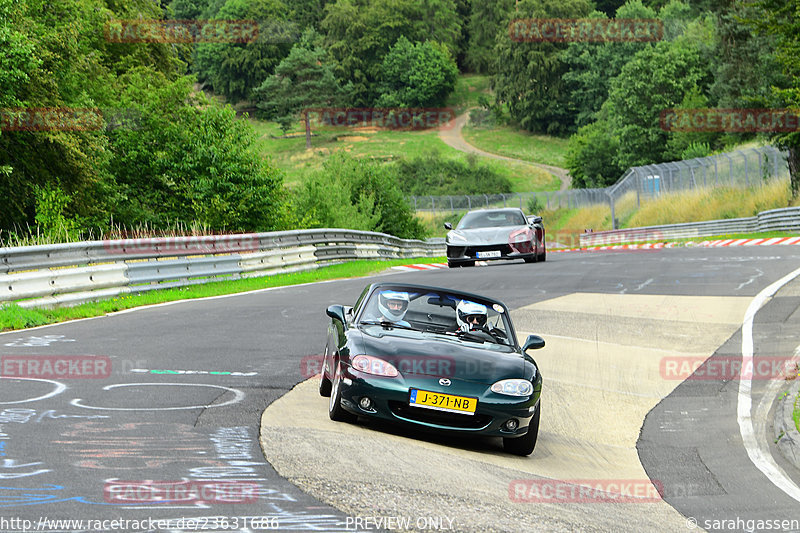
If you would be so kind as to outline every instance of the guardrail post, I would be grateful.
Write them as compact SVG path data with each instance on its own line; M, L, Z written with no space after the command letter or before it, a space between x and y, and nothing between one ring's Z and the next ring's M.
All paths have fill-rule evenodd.
M483 195L485 199L486 204L485 204L488 209L489 205L489 202L488 195L484 193Z
M434 216L436 215L435 206L435 201L433 196L430 196L432 204L432 209Z
M451 196L449 196L451 208L451 212L454 212L453 197Z
M469 195L465 195L465 196L467 199L468 205L468 209L471 210L471 200Z
M501 195L503 199L504 208L505 207L507 207L506 203L506 199L505 194L501 193Z

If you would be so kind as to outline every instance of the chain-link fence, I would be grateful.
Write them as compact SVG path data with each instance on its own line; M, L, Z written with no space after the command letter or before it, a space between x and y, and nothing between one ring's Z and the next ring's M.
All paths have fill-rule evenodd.
M614 213L616 201L629 194L634 195L638 209L642 197L651 198L670 193L701 188L758 186L778 179L789 179L789 174L786 154L772 146L756 147L700 158L630 168L614 185L604 188L505 194L459 195L447 196L412 196L407 199L416 211L439 212L452 212L491 207L519 207L528 212L534 212L539 209L573 208L606 203L610 206L615 229L618 225Z

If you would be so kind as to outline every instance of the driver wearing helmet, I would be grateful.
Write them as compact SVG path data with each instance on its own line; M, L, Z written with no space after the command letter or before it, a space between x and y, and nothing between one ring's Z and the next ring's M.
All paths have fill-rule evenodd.
M379 293L378 302L378 308L382 316L384 321L404 326L411 327L410 323L404 320L405 315L407 311L409 303L409 293L390 290L384 290Z
M478 303L463 300L457 305L456 312L456 319L460 331L467 332L473 330L480 330L486 328L488 313L486 306Z

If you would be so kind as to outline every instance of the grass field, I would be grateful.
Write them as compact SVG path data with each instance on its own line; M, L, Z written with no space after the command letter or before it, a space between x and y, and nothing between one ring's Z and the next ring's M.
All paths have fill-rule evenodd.
M492 128L478 128L467 125L463 130L463 135L466 141L478 148L487 152L532 162L540 163L564 168L568 139L542 135L536 135L508 126L496 126Z
M131 308L173 301L199 298L244 292L262 289L327 280L365 276L379 272L393 266L414 263L433 263L447 261L443 256L438 258L402 259L384 261L372 260L363 260L333 265L309 271L281 274L263 277L221 281L186 287L151 291L145 293L120 296L115 298L68 307L49 309L30 309L12 305L0 306L0 331L20 329L76 319L99 316Z
M460 114L470 108L479 107L479 98L481 94L491 96L490 85L490 77L485 75L469 74L459 76L454 91L448 99L446 106L454 109Z
M401 157L412 158L431 150L438 150L444 157L466 161L467 155L448 146L439 138L436 130L411 131L381 130L374 128L313 127L312 148L307 151L302 128L299 124L291 133L292 138L275 138L283 135L277 124L250 119L257 132L259 149L285 174L284 184L290 188L300 186L306 175L321 168L325 160L333 153L342 151L351 155L390 163ZM492 167L511 181L513 192L556 190L561 186L559 180L544 170L520 163L481 159L480 163Z

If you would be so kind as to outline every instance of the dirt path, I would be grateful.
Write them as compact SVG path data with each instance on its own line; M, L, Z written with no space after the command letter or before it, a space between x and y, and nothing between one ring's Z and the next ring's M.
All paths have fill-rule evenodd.
M468 153L472 153L484 157L515 162L535 166L543 169L558 177L561 181L561 186L560 190L566 190L570 187L571 179L567 169L508 157L490 153L479 149L469 143L463 138L462 129L466 124L469 111L456 117L454 127L440 128L439 133L439 137L448 145L457 150Z

